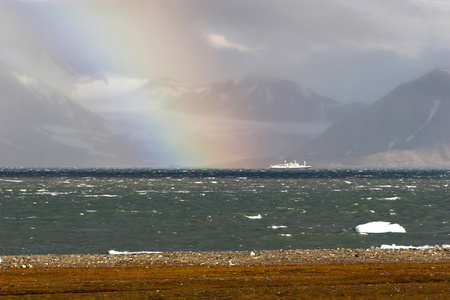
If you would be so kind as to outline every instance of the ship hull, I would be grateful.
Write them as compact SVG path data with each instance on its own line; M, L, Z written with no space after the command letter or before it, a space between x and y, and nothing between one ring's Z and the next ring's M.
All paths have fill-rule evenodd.
M285 161L283 164L272 165L268 168L273 169L307 169L311 168L311 166L307 166L305 161L303 165L298 164L295 160L294 163Z

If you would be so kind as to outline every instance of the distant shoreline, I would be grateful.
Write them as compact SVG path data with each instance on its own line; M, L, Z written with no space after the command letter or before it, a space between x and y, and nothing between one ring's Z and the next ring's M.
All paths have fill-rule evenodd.
M59 254L37 255L14 255L0 256L2 260L0 268L65 267L118 267L149 266L206 265L211 266L230 265L253 266L276 265L298 265L354 263L358 264L365 263L446 263L450 262L450 248L402 249L360 249L339 248L335 249L323 249L273 250L201 252L190 251L182 252L141 253L135 254Z

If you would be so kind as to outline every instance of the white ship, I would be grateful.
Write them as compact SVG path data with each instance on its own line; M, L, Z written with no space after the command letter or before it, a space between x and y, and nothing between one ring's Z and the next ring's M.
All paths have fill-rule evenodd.
M312 167L307 165L305 160L303 165L301 165L295 161L293 162L294 163L285 161L283 164L270 165L270 169L308 169Z

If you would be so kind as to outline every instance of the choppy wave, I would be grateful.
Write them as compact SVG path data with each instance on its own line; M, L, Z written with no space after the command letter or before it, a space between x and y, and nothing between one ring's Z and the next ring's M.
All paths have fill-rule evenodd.
M184 169L79 169L75 170L0 169L0 201L2 232L1 254L104 253L111 249L127 248L116 253L137 253L144 249L154 249L146 252L168 251L264 250L310 248L369 248L378 245L447 245L450 234L448 224L450 171L446 170L309 170L305 171ZM363 224L371 224L371 230L361 230Z

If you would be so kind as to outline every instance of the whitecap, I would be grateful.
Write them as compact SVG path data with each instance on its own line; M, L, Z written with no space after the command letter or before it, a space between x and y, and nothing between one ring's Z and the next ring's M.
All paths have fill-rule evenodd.
M0 181L15 183L20 183L24 181L22 180L8 179L0 179Z
M278 234L278 235L286 237L292 237L292 234Z
M77 187L95 187L92 185L90 185L83 183L79 184L78 183Z
M272 226L268 226L268 228L277 229L283 228L287 228L287 226L283 225L278 225L280 226L274 225L270 225Z
M396 196L392 197L388 197L378 199L380 200L393 201L400 199L400 197Z
M396 233L406 233L406 231L403 227L398 224L393 224L389 222L379 221L374 221L376 222L371 222L363 224L356 226L356 232L361 233L387 233L391 232Z
M111 198L115 197L119 197L118 195L104 194L100 194L96 195L86 195L83 197L90 197L94 198L103 197L107 197Z
M245 215L244 216L249 219L262 219L262 218L261 214L259 214L255 216Z
M178 190L180 191L176 191L175 193L188 194L191 192L188 190Z
M56 196L65 194L69 194L65 192L53 192L41 190L35 193L38 195L45 195Z

